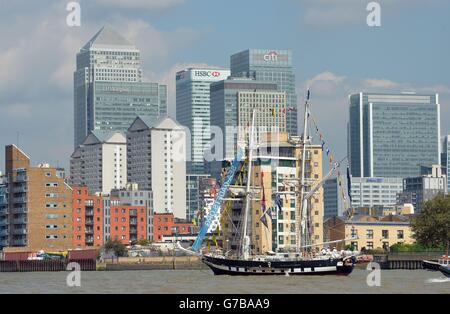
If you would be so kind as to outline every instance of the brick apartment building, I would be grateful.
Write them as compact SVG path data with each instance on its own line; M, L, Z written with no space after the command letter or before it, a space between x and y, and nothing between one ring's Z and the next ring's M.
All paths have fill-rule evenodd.
M173 213L154 213L153 220L153 237L154 241L159 242L163 240L163 236L169 236L176 235L174 236L191 235L194 233L194 225L184 220L175 218Z

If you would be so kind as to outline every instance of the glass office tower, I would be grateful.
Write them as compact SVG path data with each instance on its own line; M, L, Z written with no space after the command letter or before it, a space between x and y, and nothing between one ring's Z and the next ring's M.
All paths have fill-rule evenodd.
M298 112L297 97L295 86L295 76L292 65L292 50L286 50L254 49L250 49L232 55L230 61L232 77L243 77L252 78L258 81L263 81L276 83L279 91L286 93L286 130L291 135L297 135L298 131L297 110Z
M176 73L176 119L180 124L189 128L191 134L190 159L187 163L187 174L203 174L207 173L207 169L205 169L204 154L205 145L210 142L210 85L215 82L227 79L231 71L224 69L214 69L190 68Z
M412 177L420 175L420 166L427 166L440 164L441 145L440 140L440 110L438 94L416 94L412 93L394 94L389 94L363 93L353 94L349 96L348 152L352 175L356 177L395 177L399 178Z
M76 70L74 74L74 143L76 148L82 143L87 135L93 130L118 131L125 131L138 115L156 120L160 116L167 114L167 86L154 83L142 82L142 70L140 64L140 53L138 49L110 27L106 26L101 29L89 42L81 48L76 58Z

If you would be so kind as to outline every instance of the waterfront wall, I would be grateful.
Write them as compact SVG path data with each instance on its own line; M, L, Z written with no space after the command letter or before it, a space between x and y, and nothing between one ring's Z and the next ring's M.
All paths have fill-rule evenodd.
M85 260L27 260L5 261L0 261L0 272L32 272L37 271L41 272L54 271L66 271L69 263L74 262L78 263L80 266L80 270L85 271L96 271L96 260L83 259ZM72 269L68 269L71 271Z

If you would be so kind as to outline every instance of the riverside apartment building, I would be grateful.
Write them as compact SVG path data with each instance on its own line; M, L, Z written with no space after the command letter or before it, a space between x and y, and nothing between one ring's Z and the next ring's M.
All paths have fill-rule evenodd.
M65 183L64 169L54 168L47 164L40 164L36 166L31 166L29 157L19 148L15 145L6 145L5 150L5 175L1 181L0 186L0 248L8 247L14 250L24 250L35 251L42 250L51 251L66 250L72 247L72 188Z

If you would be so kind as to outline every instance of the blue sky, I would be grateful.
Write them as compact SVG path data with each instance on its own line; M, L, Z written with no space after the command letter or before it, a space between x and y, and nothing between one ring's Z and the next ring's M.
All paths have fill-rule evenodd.
M361 0L239 0L218 1L209 0L81 0L81 27L71 28L65 24L67 0L15 1L0 0L0 129L0 146L15 142L20 131L20 144L36 163L45 161L67 167L73 144L73 114L72 73L75 67L75 53L103 24L110 24L141 49L144 74L147 79L169 84L169 112L174 112L174 72L195 64L228 66L230 54L248 48L291 48L294 52L294 61L299 99L303 97L307 85L311 85L313 110L322 131L336 156L345 156L346 150L347 94L361 90L395 92L399 91L440 92L442 135L450 132L450 18L450 0L400 0L378 1L381 5L381 27L368 27L366 5L371 1ZM0 153L0 165L3 165L3 152Z

